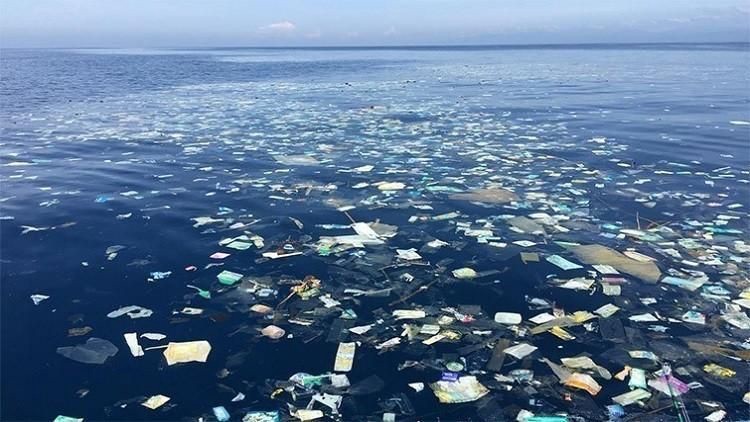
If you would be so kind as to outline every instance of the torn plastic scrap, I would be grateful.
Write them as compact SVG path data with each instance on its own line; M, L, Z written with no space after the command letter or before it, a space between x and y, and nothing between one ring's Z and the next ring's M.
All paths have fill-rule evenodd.
M414 389L415 392L420 392L424 390L424 383L420 382L417 382L413 383L409 383L408 386L413 389Z
M611 373L605 368L596 364L592 359L586 356L578 356L580 357L566 358L562 358L561 361L563 365L569 368L574 369L588 369L597 371L597 374L602 378L608 380L612 378Z
M564 416L531 416L523 420L523 422L569 422L568 417Z
M199 217L190 218L196 223L192 226L196 228L205 225L215 223L219 223L224 221L224 219L215 219L209 216L203 216Z
M514 325L520 324L522 320L522 315L517 313L503 312L497 312L494 316L494 321L501 324Z
M354 222L351 226L357 234L357 235L365 237L372 239L378 239L378 235L372 228L369 224L362 222Z
M429 385L435 395L441 403L465 403L475 401L489 393L489 390L483 385L473 376L462 376L456 382L446 381L438 381Z
M130 350L131 354L135 357L143 356L144 352L142 348L138 343L138 337L137 333L133 332L131 333L125 333L124 336L126 342Z
M299 251L286 253L281 253L273 251L274 252L264 252L262 255L263 257L273 259L285 258L289 257L302 255L303 253Z
M549 333L554 335L559 338L566 341L570 341L575 339L576 337L574 336L570 333L562 328L555 326L557 327L552 327L549 331Z
M277 411L252 411L247 413L242 417L242 422L281 422L281 414Z
M657 362L659 361L659 358L653 352L647 351L637 350L633 350L635 351L628 351L629 356L634 359L648 359Z
M236 283L242 279L243 274L241 274L226 270L225 270L217 275L217 277L220 283L226 285L232 285Z
M77 418L61 415L57 415L53 421L54 422L82 422L85 420L82 418Z
M607 304L602 306L594 311L596 314L604 318L607 318L611 316L619 310L620 308L613 304L609 303Z
M132 319L140 318L149 317L153 314L152 310L140 306L134 305L130 305L118 309L107 314L107 318L116 318L121 316L126 315Z
M159 333L144 333L140 335L141 338L145 338L151 340L157 341L166 338L166 335Z
M572 262L558 255L552 255L544 258L545 260L566 271L571 270L579 269L583 268L582 266Z
M339 372L348 372L352 369L353 365L353 360L355 355L356 347L356 343L352 342L348 342L346 343L339 343L334 365L334 371Z
M535 335L545 332L555 327L567 327L581 325L585 322L596 317L596 316L586 311L577 311L572 314L550 320L539 325L531 329L530 332Z
M548 359L546 358L542 358L541 361L547 364L558 379L560 383L564 383L572 374L568 369L561 365L556 364Z
M321 410L298 409L296 412L292 413L292 417L293 416L299 419L304 422L321 418L325 415Z
M312 407L315 402L321 403L331 409L333 414L338 414L338 409L340 406L343 398L341 395L337 395L325 393L321 394L316 394L312 397L308 407Z
M742 312L735 312L722 315L722 317L726 322L735 327L744 330L750 330L750 317L748 317L746 313Z
M709 414L703 419L709 422L718 422L723 421L727 414L727 412L723 410L717 410Z
M602 388L592 377L586 374L574 373L563 382L566 386L579 389L583 389L593 396L596 396Z
M384 342L377 345L374 347L378 350L387 349L395 346L401 343L401 338L399 337L394 337Z
M81 363L92 364L103 364L108 358L116 355L119 349L110 342L101 338L91 337L83 344L75 346L61 347L57 348L57 353L67 358Z
M455 278L462 279L469 279L477 277L477 273L474 269L466 267L462 268L460 268L452 271L452 273Z
M159 394L160 395L155 395L150 397L145 401L141 403L141 405L150 409L154 410L162 406L167 403L170 399L170 397Z
M646 371L642 369L638 368L629 368L628 372L630 377L628 383L628 387L632 389L637 388L646 390L647 388Z
M268 325L261 330L261 334L266 337L276 340L282 338L285 334L285 330L277 326L273 325Z
M661 392L671 397L679 396L686 393L690 390L689 386L680 380L670 374L668 375L663 375L658 378L649 380L648 385L652 388Z
M663 375L658 378L648 380L648 386L665 394L670 397L675 397L680 396L690 391L690 387L686 384L676 378L672 375Z
M494 203L506 203L514 201L518 199L518 197L513 191L498 187L493 187L491 188L483 188L475 189L462 193L455 193L450 195L449 198L453 200L460 200L473 202Z
M545 235L546 233L544 227L540 224L535 221L523 216L516 216L508 220L508 224L510 224L512 230L523 233L527 233L541 235Z
M426 317L426 313L422 310L405 310L399 309L393 311L392 314L397 320L406 319L420 319Z
M273 157L278 163L291 166L312 166L320 164L320 162L316 157L300 154L292 155L277 155Z
M399 182L383 182L377 185L378 189L382 191L388 191L401 190L405 188L407 186L403 183Z
M229 421L231 417L229 413L226 409L226 408L222 406L212 407L212 413L213 411L214 415L219 422L227 422Z
M421 260L422 256L413 248L409 249L396 249L397 254L397 258L403 260L408 261Z
M597 244L579 245L570 247L571 252L582 262L586 264L601 264L608 265L622 272L652 283L656 283L661 275L659 268L651 261L645 262L632 259L625 255L613 249Z
M670 276L666 276L660 281L663 283L679 287L687 290L692 292L696 290L705 284L706 280L695 279L691 280L675 277Z
M636 403L644 401L651 397L651 393L645 390L641 389L637 389L612 397L613 402L625 406Z
M504 353L512 356L520 360L521 359L539 349L535 346L531 345L527 343L521 343L504 349Z
M704 365L703 369L704 371L713 375L721 377L726 378L734 377L736 375L736 371L719 365L714 363Z
M170 342L167 346L163 353L167 361L167 364L171 366L178 363L197 362L206 362L211 349L211 345L208 341L202 340L203 341L180 342Z

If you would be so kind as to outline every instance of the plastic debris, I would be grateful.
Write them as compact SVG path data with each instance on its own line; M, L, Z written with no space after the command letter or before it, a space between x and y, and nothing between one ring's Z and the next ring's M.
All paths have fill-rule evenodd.
M67 358L81 363L92 364L102 364L117 354L118 349L115 345L108 341L100 338L92 337L87 340L84 344L73 346L61 347L57 348L57 353Z
M557 255L553 255L544 258L549 262L564 270L572 270L584 268L582 266L569 261Z
M461 269L457 269L452 272L453 276L459 279L469 279L477 277L477 272L474 270L470 268L459 268Z
M348 372L352 369L353 363L356 347L356 343L350 342L352 343L339 343L337 353L335 358L334 371L339 372Z
M411 383L407 384L416 392L419 393L419 392L423 391L425 386L424 383L419 382L417 383Z
M593 396L597 395L601 389L601 386L591 377L589 375L577 373L572 373L564 382L564 384L569 387L575 388L582 389L586 391Z
M474 202L497 203L507 203L518 199L518 196L513 192L503 188L497 187L487 188L475 189L469 192L463 193L457 193L450 195L450 199Z
M407 186L403 183L399 182L386 182L378 184L378 189L382 191L390 191L401 190L405 188Z
M78 418L61 415L57 415L53 421L54 422L82 422L85 420L82 418Z
M127 333L123 335L131 353L134 357L144 356L144 352L142 348L138 343L138 337L137 333Z
M107 314L107 318L117 318L126 314L129 318L133 319L149 317L153 314L153 311L149 309L135 305L130 305L118 309Z
M723 421L727 414L726 411L722 410L717 410L703 418L707 421L712 422L718 422Z
M643 402L651 397L651 393L645 390L641 389L637 389L612 397L612 399L614 402L623 406L627 406L636 403Z
M253 411L245 414L242 419L242 422L281 422L281 414L277 411Z
M397 320L406 319L420 319L426 317L426 313L421 310L415 310L397 309L392 312L392 314Z
M170 342L167 346L163 353L169 366L179 363L196 362L206 362L212 347L208 341L192 341L190 342Z
M464 376L455 381L438 381L430 385L435 395L441 403L463 403L476 401L490 392L487 388L477 381L476 377L472 376Z
M657 282L661 274L659 268L651 261L645 262L632 259L610 248L600 245L580 245L569 248L578 259L587 264L591 264L608 265L622 272L652 283Z
M497 312L494 316L494 321L502 324L513 325L520 324L522 320L521 314L515 313L501 312Z
M710 363L703 366L703 370L708 373L718 377L726 378L730 378L736 376L736 371L719 365L714 363Z
M605 368L596 364L592 359L586 356L579 356L572 358L562 358L561 362L565 367L573 369L584 369L591 370L595 371L597 375L603 379L608 380L612 378L611 373Z
M106 340L82 337L56 352L77 362L106 364L115 371L164 369L152 361L162 351L168 364L206 362L205 366L168 369L188 372L192 383L215 386L217 396L197 407L178 405L165 396L113 397L91 416L130 421L149 413L141 405L178 419L265 421L300 420L514 420L527 422L667 420L682 407L693 419L732 420L741 418L748 402L750 302L746 157L718 149L698 158L630 150L635 140L615 128L632 120L606 104L571 110L552 98L524 93L521 107L510 107L501 100L514 97L525 69L494 68L485 54L480 62L432 63L408 80L374 77L345 82L314 72L301 80L282 72L242 82L220 77L208 84L177 83L131 95L111 94L101 101L76 101L14 112L5 133L8 160L2 164L5 214L32 205L46 211L0 215L3 225L26 241L50 242L76 222L49 221L64 214L86 221L88 206L110 222L82 235L95 250L71 259L75 274L60 266L61 281L71 292L51 291L52 301L34 281L38 255L8 251L8 284L29 287L20 296L33 317L53 321L39 328L51 337L89 336L93 329L123 337L133 358L116 359L117 348ZM746 117L714 113L721 121L701 121L682 131L665 131L664 122L689 122L674 117L677 106L665 95L648 110L655 140L688 146L694 132L736 142L747 137ZM334 68L341 63L325 59L328 52L277 52L252 56L230 50L199 56L218 70L239 68L236 61L278 59L299 54ZM104 178L100 188L53 178L64 168L151 172L131 179ZM622 79L616 60L572 78L581 86ZM95 384L63 385L62 392L97 400ZM181 230L172 249L147 236L156 230ZM549 66L543 69L552 79L569 80L572 74ZM89 154L78 146L102 144L101 138L119 141ZM362 55L368 59L401 54L374 50ZM103 283L75 285L77 274ZM455 91L447 98L432 94L442 86ZM747 74L727 65L721 76ZM27 136L40 140L31 148L19 141ZM66 145L64 154L50 154L52 145ZM168 342L182 337L207 339L193 342ZM448 408L435 402L473 404ZM424 396L428 384L438 400ZM85 209L74 213L78 195ZM170 395L189 387L172 385ZM153 61L131 57L122 63ZM629 95L617 101L632 105Z
M297 409L292 415L301 421L308 421L318 419L324 417L324 413L320 410Z
M154 410L162 406L167 403L171 398L160 394L156 395L150 397L145 401L141 403L141 405L150 409Z
M536 347L527 343L521 343L514 346L509 347L504 349L504 353L512 356L518 359L522 359L532 353L539 348Z
M238 282L242 279L243 275L241 274L225 270L217 275L217 277L220 283L226 285L232 285Z
M167 337L166 335L159 333L144 333L140 335L141 338L145 338L151 340L158 341L163 339Z
M263 328L261 332L264 336L274 340L282 338L285 334L285 330L281 328L274 325L270 325Z
M213 413L217 420L217 421L221 422L225 422L230 421L231 417L228 411L227 411L225 407L221 406L217 406L212 408Z

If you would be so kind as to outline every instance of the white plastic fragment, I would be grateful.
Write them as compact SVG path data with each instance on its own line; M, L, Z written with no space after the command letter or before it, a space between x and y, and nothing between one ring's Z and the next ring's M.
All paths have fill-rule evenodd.
M121 316L126 315L132 319L142 318L149 317L153 314L152 310L136 305L130 305L118 309L107 314L107 318L117 318Z
M532 353L539 348L536 347L527 343L520 343L520 344L509 347L503 350L504 353L512 356L520 360Z
M141 405L150 409L154 410L162 406L167 403L170 399L170 397L164 395L158 394L160 395L155 395L150 397L145 401L141 403Z
M497 312L494 316L494 321L498 323L510 325L516 325L521 323L522 319L522 315L517 313L503 312Z
M137 333L133 332L131 333L125 333L124 336L126 342L130 350L131 354L135 357L143 356L144 352L142 348L138 343L138 337Z
M166 335L159 333L144 333L140 335L141 338L145 338L151 340L158 341L163 339L167 337Z
M348 372L352 369L356 348L356 343L352 342L348 342L344 343L339 343L334 365L334 371L339 372Z

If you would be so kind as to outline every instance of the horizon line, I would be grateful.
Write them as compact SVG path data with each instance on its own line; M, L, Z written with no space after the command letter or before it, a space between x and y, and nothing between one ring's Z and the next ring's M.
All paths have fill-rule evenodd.
M45 50L88 49L174 49L393 49L446 48L495 48L499 47L508 48L551 47L600 46L640 46L681 45L725 45L730 44L750 46L750 40L732 41L657 41L635 42L592 42L570 43L518 43L500 44L496 43L480 44L429 44L357 45L296 45L262 46L242 45L188 46L100 46L14 47L8 47L0 45L0 49L13 50Z

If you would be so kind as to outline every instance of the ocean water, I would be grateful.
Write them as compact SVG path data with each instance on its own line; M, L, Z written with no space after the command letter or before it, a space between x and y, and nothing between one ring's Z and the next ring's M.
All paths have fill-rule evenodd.
M556 241L605 244L621 251L631 248L657 258L661 273L705 279L737 298L747 286L750 152L750 51L747 44L484 48L56 50L1 50L0 55L0 167L1 419L6 420L53 420L58 414L94 420L194 420L224 405L236 421L251 410L279 410L288 417L288 402L304 408L310 398L294 401L287 392L272 400L275 383L298 373L331 373L338 341L360 341L349 380L354 384L375 373L386 382L380 392L343 396L342 420L379 420L390 399L405 393L415 410L396 420L513 420L521 407L542 414L561 412L604 421L610 397L627 391L626 383L605 380L597 397L559 386L540 356L556 360L586 352L614 374L623 368L607 351L622 347L581 326L572 328L575 341L503 331L503 337L539 346L533 357L516 362L508 357L504 371L532 368L541 383L535 396L517 385L508 393L483 369L494 341L465 354L467 368L492 390L480 403L440 405L428 386L418 394L406 384L439 380L442 372L431 363L457 359L462 346L481 343L487 324L461 325L465 340L422 348L419 341L380 352L374 346L401 334L403 321L389 320L392 309L425 308L433 319L465 304L481 323L499 311L520 312L525 320L541 312L528 305L528 297L545 298L566 311L593 310L611 301L619 305L621 320L644 337L641 351L666 343L685 349L684 336L704 336L740 351L749 334L721 322L729 300L629 279L620 298L550 287L550 277L588 276L587 270L563 271L547 262L521 264L519 251L561 255L575 261ZM277 307L295 281L309 275L320 278L323 290L358 315L349 327L382 321L368 337L329 332L341 313L312 312L322 302L295 298L278 312L275 323L292 335L273 342L255 330L272 322L247 310L255 302ZM166 341L140 340L144 348L179 341L208 340L213 347L207 362L167 366L160 349L133 358L122 337L125 332L166 334ZM319 237L352 234L350 218L360 222L380 222L398 227L398 234L381 244L321 255ZM703 418L697 399L720 401L732 415L742 415L745 388L722 390L689 369L681 378L705 384L684 397L693 418ZM56 348L84 343L88 337L107 339L120 351L101 365L86 365L61 357ZM497 185L519 195L513 203L477 203L451 199L451 194ZM216 275L224 269L240 273L274 290L270 297L218 284ZM543 235L514 231L507 218L544 212L554 219ZM396 249L417 248L427 264L395 268L396 276L380 270L396 263ZM263 237L263 249L230 250L217 242L246 233ZM665 333L628 320L627 315L655 311L678 322L661 321ZM108 313L129 304L154 310L148 319L108 318ZM450 272L459 267L498 271L476 281L455 281ZM396 305L393 301L411 290L398 276L406 270L428 288ZM705 313L711 324L688 327L678 319L691 307ZM389 298L353 297L345 288L395 289ZM137 404L156 393L172 397L167 406L153 411ZM690 355L672 366L698 368L721 357ZM304 254L272 261L260 255L287 245ZM655 228L658 240L619 233L638 226ZM69 336L69 328L92 327L88 335ZM204 309L202 316L180 314L185 306ZM211 291L211 299L201 298L189 284ZM310 327L288 322L290 317L315 321ZM403 183L403 189L386 190L379 182ZM466 228L492 230L492 236L467 233ZM441 248L424 248L434 238L448 243ZM460 216L442 220L429 217L456 211ZM494 419L488 415L493 404L504 410ZM643 297L658 297L657 305L640 304ZM216 251L232 254L224 259L208 258ZM154 272L171 272L166 278L151 280ZM50 296L35 306L30 295ZM426 361L399 371L405 361ZM521 239L536 243L526 248L513 243ZM216 220L200 226L199 216ZM746 367L733 381L749 376ZM240 391L243 401L229 401Z

